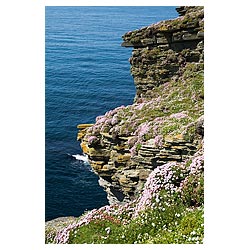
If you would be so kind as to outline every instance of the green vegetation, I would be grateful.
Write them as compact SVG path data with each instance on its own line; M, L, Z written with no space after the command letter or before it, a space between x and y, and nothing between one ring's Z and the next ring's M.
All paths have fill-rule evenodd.
M76 244L90 243L111 244L131 244L142 243L146 244L151 243L166 244L179 243L177 244L188 243L202 243L204 230L203 208L196 208L188 209L179 204L175 206L159 206L153 209L149 209L145 211L137 218L133 220L127 225L123 225L113 221L107 220L99 220L93 221L87 225L81 227L71 233L70 236L69 243Z

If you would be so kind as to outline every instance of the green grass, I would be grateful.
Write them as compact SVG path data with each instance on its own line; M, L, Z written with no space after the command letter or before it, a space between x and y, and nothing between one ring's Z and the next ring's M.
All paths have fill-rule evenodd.
M145 243L164 244L187 244L202 243L203 239L204 231L204 224L203 213L202 209L195 209L185 213L176 224L169 229L164 231L159 232L156 236L149 239L149 240L145 241Z
M202 243L204 230L203 207L190 209L187 209L183 206L179 204L174 206L164 206L156 207L153 209L149 209L143 212L138 218L131 220L129 224L125 225L107 220L99 220L93 221L87 225L81 227L71 233L69 243L74 244L92 243L99 244L134 244L138 243L143 244L151 243L164 244L171 244L176 243L180 244L195 243Z
M163 189L160 191L160 195L158 199L154 199L150 206L144 210L142 210L136 218L130 218L125 216L126 220L116 216L108 216L104 219L97 219L70 232L70 238L68 243L75 244L81 244L85 243L90 244L94 243L95 244L187 244L202 243L204 235L204 220L203 216L204 212L203 203L204 205L203 178L203 174L200 176L190 175L184 191L180 197L178 194L171 194Z

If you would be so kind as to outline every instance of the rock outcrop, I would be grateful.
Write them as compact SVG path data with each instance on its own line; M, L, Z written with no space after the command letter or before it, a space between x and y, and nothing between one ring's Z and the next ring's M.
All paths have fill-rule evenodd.
M137 91L136 96L137 99L145 95L146 92L170 80L174 76L181 76L183 66L188 62L203 62L203 48L204 32L203 17L204 19L203 7L181 7L176 9L182 16L176 19L164 21L152 25L138 30L126 33L123 37L124 41L121 46L135 48L130 59L131 67L131 74L133 75Z
M78 136L83 152L88 155L91 166L100 178L99 183L107 191L109 203L123 203L134 199L140 193L149 174L156 167L172 161L184 161L196 152L204 135L203 116L204 111L203 76L204 42L203 7L180 7L176 9L180 15L177 19L164 21L124 34L122 46L134 48L130 61L131 65L131 71L136 87L136 96L133 104L128 106L122 106L108 112L104 115L97 117L95 124L82 124L78 126L79 131Z

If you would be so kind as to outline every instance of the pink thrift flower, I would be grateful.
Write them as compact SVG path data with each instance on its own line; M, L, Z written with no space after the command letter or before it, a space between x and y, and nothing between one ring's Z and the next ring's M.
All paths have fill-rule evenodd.
M157 135L154 139L155 146L160 147L164 146L163 145L163 136L161 135Z
M98 138L95 136L90 136L88 139L88 144L90 145L94 143L95 142L97 142Z
M175 119L185 118L189 116L183 112L181 112L179 113L172 114L171 113L170 118L177 118Z
M137 134L141 137L148 133L150 128L149 129L148 123L142 123L144 124L140 125L139 130L139 134Z

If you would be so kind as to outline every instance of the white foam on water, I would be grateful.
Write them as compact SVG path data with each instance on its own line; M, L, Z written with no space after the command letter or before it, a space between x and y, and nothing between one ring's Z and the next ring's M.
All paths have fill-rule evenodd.
M76 160L85 161L83 162L88 162L88 156L86 155L75 154L77 155L72 155L72 158L73 156Z

